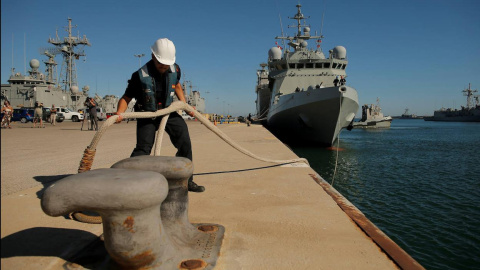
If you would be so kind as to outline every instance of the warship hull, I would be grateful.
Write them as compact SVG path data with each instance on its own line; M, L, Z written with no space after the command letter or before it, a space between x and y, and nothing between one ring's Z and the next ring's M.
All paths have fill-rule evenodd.
M355 122L353 125L354 128L390 128L392 120L393 120L392 117L389 116L384 118L380 120L365 121L359 122Z
M342 129L348 127L351 123L359 107L357 91L354 88L345 86L322 88L282 95L272 102L267 121L269 129L276 135L292 144L312 143L331 146L334 142Z

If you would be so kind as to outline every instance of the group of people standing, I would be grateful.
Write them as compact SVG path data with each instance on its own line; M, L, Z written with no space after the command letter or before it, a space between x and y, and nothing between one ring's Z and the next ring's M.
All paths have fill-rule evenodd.
M335 87L339 85L344 85L346 84L346 80L344 76L340 76L340 81L338 76L337 75L333 82Z
M98 125L97 108L98 104L97 103L93 98L87 97L87 98L84 104L87 108L88 116L90 121L90 125L89 130L98 130ZM86 119L87 118L84 118L84 122Z

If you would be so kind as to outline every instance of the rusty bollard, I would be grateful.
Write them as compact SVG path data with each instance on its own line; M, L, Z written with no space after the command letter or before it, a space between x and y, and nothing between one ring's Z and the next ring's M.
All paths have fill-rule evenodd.
M125 269L161 269L163 266L177 264L172 260L176 253L163 227L159 211L160 205L167 196L168 186L166 179L160 174L150 171L139 171L120 169L99 169L67 177L53 184L46 189L41 201L42 211L51 216L62 216L74 211L94 211L101 215L103 222L104 237L105 247L114 263L114 268Z
M193 164L189 159L180 157L154 156L137 156L122 160L112 165L112 168L117 168L146 171L153 171L161 174L168 180L169 190L167 197L161 205L160 214L165 229L180 257L180 269L207 269L215 265L225 230L223 226L215 224L191 224L188 217L188 180L193 172ZM198 265L193 268L189 268L188 265Z
M134 169L132 170L153 171L161 174L168 180L169 191L167 197L163 202L160 210L162 222L170 237L175 240L177 244L182 245L186 242L190 242L190 240L200 233L197 228L190 223L188 217L188 178L193 174L193 165L190 159L178 157L156 156L138 156L136 157L128 158L115 163L111 168Z

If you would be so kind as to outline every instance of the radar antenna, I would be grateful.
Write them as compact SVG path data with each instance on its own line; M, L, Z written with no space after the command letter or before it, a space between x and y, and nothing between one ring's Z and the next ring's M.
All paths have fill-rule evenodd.
M275 37L275 39L281 39L283 40L288 39L290 42L287 44L295 49L295 50L299 48L302 41L312 39L320 39L324 37L322 36L311 36L310 33L310 25L306 25L306 19L310 18L310 16L305 17L301 12L301 4L296 4L297 10L297 15L296 13L294 17L289 17L287 18L295 20L298 22L294 25L289 25L288 28L297 28L297 34L293 37L284 37L282 34L282 37ZM304 34L302 34L302 27L308 28L308 33L306 29ZM292 41L295 40L295 42Z
M57 64L54 58L55 58L56 55L61 53L60 49L56 47L51 47L47 48L41 48L39 49L39 53L47 56L49 59L45 61L42 61L45 63L46 67L45 74L46 72L46 83L49 84L53 84L53 85L57 84Z

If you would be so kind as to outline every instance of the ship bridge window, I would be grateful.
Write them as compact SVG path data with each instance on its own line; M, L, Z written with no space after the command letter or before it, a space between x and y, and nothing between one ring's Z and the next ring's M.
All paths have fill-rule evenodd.
M317 68L323 68L323 63L316 63L315 66Z
M306 68L314 68L314 63L306 63Z
M342 66L344 65L340 64L337 66L337 69L342 69Z
M294 63L290 63L289 66L290 68L294 69L295 68L295 64Z
M344 64L342 68L344 71L346 68L347 64Z
M304 68L304 64L302 63L298 63L297 65L297 69Z
M330 63L324 63L324 68L330 68Z
M333 63L332 68L335 68L333 69L337 68L337 63Z

